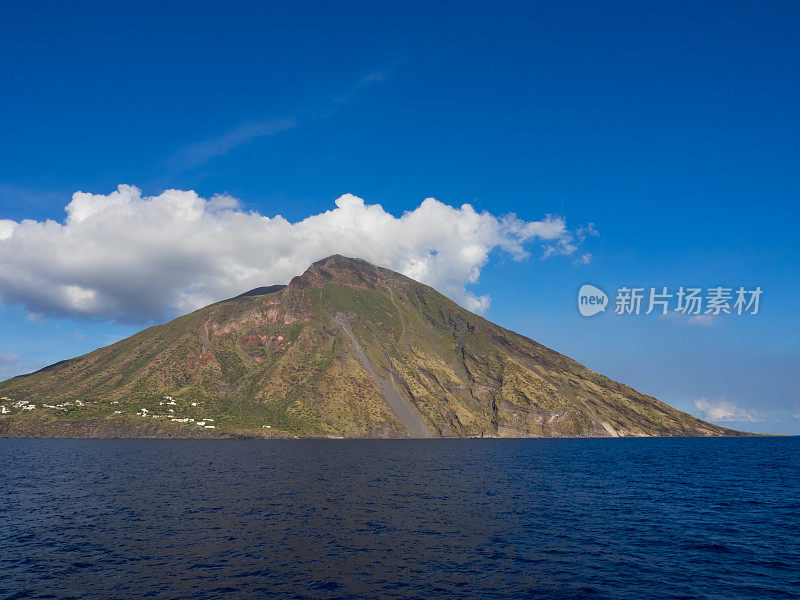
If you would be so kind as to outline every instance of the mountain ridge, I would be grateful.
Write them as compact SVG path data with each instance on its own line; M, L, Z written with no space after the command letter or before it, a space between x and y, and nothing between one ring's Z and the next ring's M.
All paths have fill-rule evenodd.
M139 332L120 342L0 383L1 402L13 413L0 416L0 435L80 435L82 423L105 424L103 437L294 437L590 437L676 435L744 435L701 420L595 372L556 351L472 313L420 282L363 260L334 255L316 262L286 285L261 287ZM143 434L137 423L150 423Z

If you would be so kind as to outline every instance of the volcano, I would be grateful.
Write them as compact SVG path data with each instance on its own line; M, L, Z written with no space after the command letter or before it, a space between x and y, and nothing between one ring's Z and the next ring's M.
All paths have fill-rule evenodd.
M559 353L470 312L428 286L365 261L336 255L316 262L287 285L263 287L201 309L92 352L0 383L0 395L7 412L0 417L0 435L26 437L342 437L348 438L706 436L744 435L703 421L598 373Z

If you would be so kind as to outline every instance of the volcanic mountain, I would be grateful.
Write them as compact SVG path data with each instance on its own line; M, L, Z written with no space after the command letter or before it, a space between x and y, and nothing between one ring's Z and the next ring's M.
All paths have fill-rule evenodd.
M143 331L94 352L0 383L0 395L7 412L0 417L0 436L145 437L495 437L716 436L741 434L703 421L593 371L567 357L467 311L427 285L364 261L336 255L317 262L287 285L260 288Z

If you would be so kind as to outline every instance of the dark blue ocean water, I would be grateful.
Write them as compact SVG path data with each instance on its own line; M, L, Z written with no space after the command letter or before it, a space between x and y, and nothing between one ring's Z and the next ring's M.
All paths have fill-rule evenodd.
M740 439L473 440L401 441L212 441L0 440L0 598L478 598L739 599L800 598L800 438L752 438Z

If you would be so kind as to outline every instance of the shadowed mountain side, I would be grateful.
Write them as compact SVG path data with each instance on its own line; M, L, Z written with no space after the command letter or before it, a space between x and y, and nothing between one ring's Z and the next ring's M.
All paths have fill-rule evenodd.
M264 286L256 288L232 298L237 299L255 296L264 295L270 294L284 289L287 285L273 285L269 286Z

